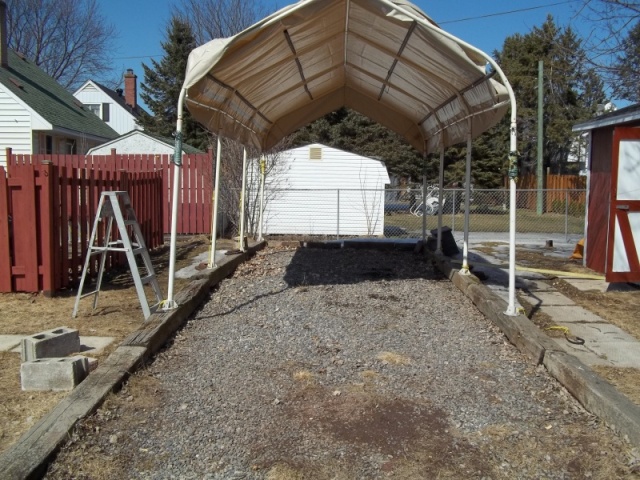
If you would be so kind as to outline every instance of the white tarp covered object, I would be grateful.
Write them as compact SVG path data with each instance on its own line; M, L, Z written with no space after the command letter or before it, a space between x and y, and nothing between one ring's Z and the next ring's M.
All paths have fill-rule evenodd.
M426 14L408 2L396 0L303 0L273 14L233 37L213 40L190 53L185 79L186 105L193 116L211 131L265 151L275 145L280 139L322 116L344 106L352 108L401 135L420 151L436 151L441 140L440 131L444 128L445 147L466 141L467 119L471 115L474 136L479 135L499 121L509 107L507 88L484 72L488 60L476 51L444 34Z
M215 39L191 52L179 101L176 146L181 143L182 108L186 105L193 117L219 138L227 137L263 152L276 145L282 138L326 114L343 107L352 108L401 135L418 150L426 154L466 141L469 146L472 139L497 123L510 107L511 113L509 156L510 168L510 249L508 314L515 315L515 244L516 106L513 91L499 66L490 56L444 31L420 9L405 0L303 0L280 10L230 38ZM168 308L174 308L172 274L174 258L171 254ZM468 272L467 257L468 231L465 227L463 271ZM172 253L176 247L172 227ZM177 214L175 198L172 222ZM211 247L215 251L215 235Z

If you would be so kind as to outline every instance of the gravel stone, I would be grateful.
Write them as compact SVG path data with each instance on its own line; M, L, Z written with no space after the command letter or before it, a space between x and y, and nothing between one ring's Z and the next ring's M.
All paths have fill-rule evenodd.
M129 387L82 424L47 474L53 478L95 478L95 464L109 464L109 475L125 474L127 478L289 479L300 478L374 479L381 478L583 478L613 472L618 479L627 475L624 444L587 412L541 367L532 366L476 308L471 302L421 256L406 252L357 250L266 249L247 262L213 291L210 298L147 368L132 378ZM81 463L87 450L98 446L103 453L92 455L94 467ZM150 393L128 392L147 385ZM606 460L596 460L601 450L607 455Z

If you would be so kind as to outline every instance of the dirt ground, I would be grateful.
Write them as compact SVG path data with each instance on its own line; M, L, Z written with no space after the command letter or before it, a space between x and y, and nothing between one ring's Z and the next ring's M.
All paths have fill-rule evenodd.
M0 323L0 334L30 334L62 326L79 329L81 336L106 336L115 338L114 342L97 356L98 360L107 356L116 348L120 341L142 324L143 316L128 269L105 280L96 311L91 311L91 298L82 299L77 319L71 318L75 297L75 291L61 292L58 296L50 298L37 294L0 294L0 303L3 313ZM0 372L0 452L6 449L64 397L66 393L40 392L23 392L20 387L20 357L17 353L0 352L1 367ZM560 291L588 310L595 313L640 339L640 291L618 292L581 292L563 280L550 277L549 281ZM518 264L539 268L584 273L594 273L580 265L580 261L545 256L541 253L520 249L517 254ZM640 370L630 369L598 368L598 372L640 405ZM191 264L193 257L209 249L210 241L203 235L180 240L177 255L177 269ZM166 290L169 248L166 246L151 254L162 291ZM218 248L234 249L237 245L227 240L218 242ZM176 279L175 290L179 291L189 281ZM548 325L543 317L533 319L541 326Z
M29 335L63 326L79 330L80 336L112 337L116 340L98 354L82 353L100 359L106 358L124 338L142 325L144 318L128 268L115 274L105 275L96 310L92 311L92 296L81 300L78 315L75 319L71 317L75 301L76 290L64 291L52 298L30 293L0 294L0 307L3 313L0 322L0 334ZM4 450L14 442L65 396L67 392L25 392L21 390L20 373L20 354L0 351L0 451ZM178 240L176 259L176 270L191 264L195 256L210 249L210 240L205 236L194 236ZM169 248L168 244L150 253L162 292L166 292L168 274ZM238 247L229 240L220 240L217 245L219 249L233 249ZM176 293L187 284L188 280L176 279L174 286ZM151 302L152 293L148 291L148 296Z

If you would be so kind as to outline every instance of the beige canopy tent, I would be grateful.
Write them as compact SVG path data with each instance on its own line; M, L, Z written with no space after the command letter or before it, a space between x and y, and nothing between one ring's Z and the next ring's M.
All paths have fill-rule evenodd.
M303 0L278 11L233 37L213 40L191 52L178 106L179 116L175 151L180 152L182 111L185 104L193 117L218 136L228 137L264 152L286 136L316 119L343 106L356 110L399 134L425 155L439 150L441 154L441 188L444 148L471 139L495 125L511 108L510 163L515 167L516 158L515 99L511 88L500 68L490 56L444 31L416 6L403 0ZM511 180L511 242L509 314L515 314L515 181ZM172 248L167 308L173 308L173 271L175 234L172 229ZM468 224L467 212L463 270L469 271L466 261ZM468 147L466 186L470 185L470 151ZM176 209L178 189L174 188L173 204ZM217 166L220 162L220 146L218 142ZM179 167L180 159L177 154L174 160ZM179 172L173 179L179 185Z

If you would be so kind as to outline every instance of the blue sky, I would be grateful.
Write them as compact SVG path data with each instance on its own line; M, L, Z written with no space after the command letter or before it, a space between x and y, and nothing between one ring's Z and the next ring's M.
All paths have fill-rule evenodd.
M423 11L441 25L444 29L488 53L501 48L505 38L515 33L525 33L542 24L548 14L552 14L557 24L564 26L570 25L579 33L583 26L574 19L575 12L581 3L581 0L450 0L414 1ZM138 81L143 82L142 62L149 65L152 56L158 60L162 58L163 51L160 44L164 39L166 26L171 16L172 6L178 4L180 0L103 0L103 12L108 19L115 24L119 35L115 43L116 48L112 60L114 78L121 76L127 68L132 68L138 76ZM263 2L272 12L289 2ZM503 15L486 16L503 13ZM522 9L530 10L517 12Z

